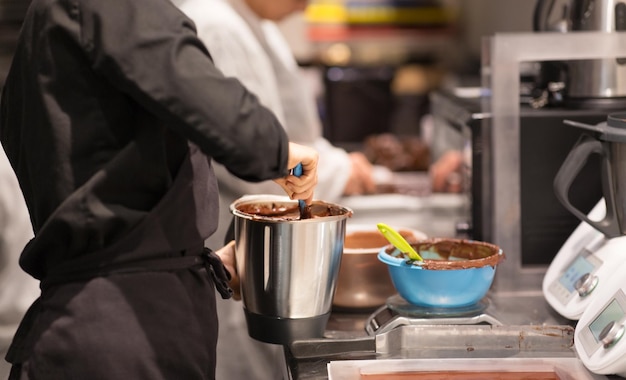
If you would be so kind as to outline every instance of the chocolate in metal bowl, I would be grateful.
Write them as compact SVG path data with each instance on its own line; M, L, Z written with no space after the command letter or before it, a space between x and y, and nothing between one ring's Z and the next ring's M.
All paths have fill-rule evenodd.
M352 215L351 210L341 206L319 200L315 200L310 206L310 218L305 219L301 219L298 203L287 198L283 197L272 199L254 198L248 203L242 202L236 205L232 210L235 215L245 217L255 220L261 220L273 222L279 222L294 221L305 222L309 219L336 217L343 219Z
M505 258L505 254L498 246L485 242L459 239L433 238L411 243L412 247L423 257L424 261L413 261L390 245L383 247L378 254L378 259L387 265L394 286L400 295L408 302L415 305L427 307L461 307L475 304L483 298L491 287L494 278L497 265Z
M298 202L283 196L267 195L247 195L231 203L230 209L235 217L236 263L241 282L241 293L249 334L253 338L268 343L285 344L295 340L322 337L329 317L344 242L346 221L353 213L349 208L323 201L314 201L311 208L312 218L300 219Z

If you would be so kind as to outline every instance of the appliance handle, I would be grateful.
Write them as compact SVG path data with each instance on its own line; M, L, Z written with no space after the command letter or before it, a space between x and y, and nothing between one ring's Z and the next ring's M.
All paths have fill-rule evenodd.
M550 13L551 13L554 6L555 0L537 0L534 8L533 15L533 28L535 32L545 31L547 29L547 25L545 25L545 20L547 20Z
M353 354L358 352L375 354L376 350L376 341L375 336L349 339L337 339L325 338L298 340L292 342L288 347L292 356L296 358L316 358L328 356L332 356L346 354Z
M587 135L583 135L568 155L556 175L554 181L553 185L556 197L566 209L573 213L576 217L592 226L610 238L621 236L621 230L615 213L613 188L611 172L611 166L606 149L600 141ZM569 199L569 191L573 182L587 162L588 158L594 153L602 156L602 189L606 206L606 213L604 218L599 221L593 221L589 217L574 206Z

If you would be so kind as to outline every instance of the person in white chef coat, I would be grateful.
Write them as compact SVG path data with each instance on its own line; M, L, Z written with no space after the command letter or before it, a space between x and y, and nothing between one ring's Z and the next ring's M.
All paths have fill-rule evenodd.
M284 127L291 141L313 147L319 152L318 177L315 198L335 203L343 196L375 192L375 185L372 175L372 166L361 152L349 153L333 145L322 136L322 130L313 92L309 89L286 40L276 23L292 13L305 10L307 0L173 0L196 24L198 35L207 47L217 67L227 76L236 77L252 92L257 95L261 103L273 111ZM217 300L220 325L220 338L218 342L216 375L218 379L280 379L284 371L278 364L282 355L282 347L258 342L249 337L241 303ZM233 176L217 164L215 168L220 188L220 225L217 232L207 242L208 247L222 246L231 216L228 205L241 196L248 194L281 194L281 189L271 182L251 183L243 181Z
M8 379L11 365L3 359L12 340L19 323L29 306L39 295L39 282L23 271L18 264L19 257L24 247L33 236L33 232L27 207L14 172L13 171L1 145L0 147L0 379Z

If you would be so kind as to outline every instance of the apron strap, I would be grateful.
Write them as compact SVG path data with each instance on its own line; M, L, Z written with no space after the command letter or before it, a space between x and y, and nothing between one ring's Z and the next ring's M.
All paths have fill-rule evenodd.
M98 277L103 277L114 274L123 274L162 271L174 271L188 269L197 266L204 266L214 283L217 290L224 299L232 298L233 290L227 285L231 277L218 255L208 248L203 247L199 254L182 256L144 259L98 266L72 265L67 265L60 269L54 269L42 280L40 286L42 291L56 285L73 282L86 281Z
M61 269L56 269L43 279L40 286L43 291L53 286L67 283L85 281L94 278L117 274L138 273L156 271L173 271L203 266L212 280L217 290L224 299L232 298L233 290L229 287L228 282L232 277L223 264L218 255L208 248L203 247L195 250L198 254L183 256L146 259L94 267L88 267L84 265L66 265ZM20 323L10 347L5 357L7 361L14 364L23 362L26 355L26 344L27 336L41 308L41 301L38 297L28 310Z

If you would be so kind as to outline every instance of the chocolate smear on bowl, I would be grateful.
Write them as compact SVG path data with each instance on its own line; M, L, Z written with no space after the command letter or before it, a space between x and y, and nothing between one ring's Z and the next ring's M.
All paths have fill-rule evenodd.
M412 247L423 257L426 256L423 261L417 261L413 263L424 269L437 270L452 270L483 267L488 265L494 267L502 261L505 257L498 246L485 242L459 239L436 238L432 239L421 240L417 242L410 242ZM429 256L427 253L437 254L440 258L437 259L425 258ZM396 249L389 246L386 250L387 254L392 254ZM407 259L410 259L405 253L401 254Z
M254 218L263 219L267 219L279 221L291 221L300 220L300 210L297 203L267 202L256 202L237 205L237 210ZM332 216L337 216L349 214L348 216L352 216L352 212L341 207L321 201L314 201L310 206L311 219Z

